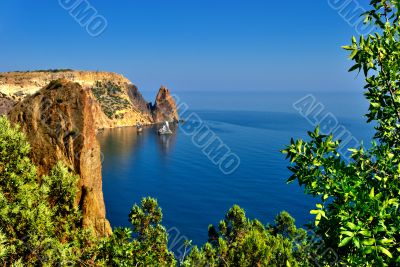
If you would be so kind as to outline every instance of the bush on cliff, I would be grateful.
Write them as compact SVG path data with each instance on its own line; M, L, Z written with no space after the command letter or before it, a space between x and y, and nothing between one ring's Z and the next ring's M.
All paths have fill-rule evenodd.
M45 263L51 264L80 259L85 254L84 249L90 241L86 236L90 237L88 232L79 227L81 215L79 211L74 205L76 190L77 176L70 174L66 168L60 163L55 166L49 175L38 179L35 166L33 166L28 157L30 147L24 135L19 131L18 127L13 128L5 117L0 117L0 263L7 265L18 263L37 265Z
M98 262L107 266L176 266L176 261L172 252L168 250L168 236L165 228L161 225L162 215L161 209L158 205L156 200L151 198L144 198L139 206L135 204L131 210L129 218L134 229L124 228L119 228L115 229L113 235L102 242L99 248Z

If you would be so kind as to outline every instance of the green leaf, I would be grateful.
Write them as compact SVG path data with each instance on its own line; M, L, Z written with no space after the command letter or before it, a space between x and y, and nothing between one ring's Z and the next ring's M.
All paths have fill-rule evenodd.
M350 55L349 57L350 59L354 59L357 54L358 54L358 50L354 50Z
M360 243L358 238L354 237L353 240L354 245L358 248L360 248Z
M317 181L313 181L311 184L311 186L312 188L316 188L317 186Z
M297 175L292 174L294 175L291 175L289 179L288 178L287 183L290 183L294 181L294 179L295 181L297 177L295 176Z
M364 246L363 252L366 254L370 254L374 252L374 251L373 247L369 246L365 247Z
M393 257L391 253L386 248L379 246L378 249L380 251L384 254L388 256L390 258L392 258Z
M373 238L369 239L366 239L362 241L362 244L367 246L371 246L375 244L375 239Z
M350 72L351 72L355 70L360 69L361 65L357 64L353 66L347 71Z
M392 243L395 241L393 239L389 239L385 238L378 241L380 244L387 244Z
M358 234L364 235L362 236L370 237L371 236L371 232L367 230L362 230L358 232L360 233Z
M372 107L376 108L380 108L381 107L380 103L372 102L370 103Z
M354 233L349 231L342 231L341 233L348 236L353 237L354 235Z
M318 215L320 211L318 210L311 210L310 213L311 214L316 215L317 213Z
M369 196L372 200L375 196L375 193L374 188L372 188L369 194Z
M351 222L347 222L346 225L349 229L353 230L357 230L358 228L355 224Z
M341 247L345 246L351 241L352 237L347 237L345 238L340 242L339 247Z
M348 50L354 50L354 47L352 46L342 46L343 49Z

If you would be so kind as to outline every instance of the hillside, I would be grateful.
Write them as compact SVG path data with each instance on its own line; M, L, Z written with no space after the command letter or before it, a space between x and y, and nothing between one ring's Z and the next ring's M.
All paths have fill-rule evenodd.
M71 70L51 70L47 71L19 72L12 72L0 73L0 110L0 114L6 114L11 110L14 103L19 102L29 96L33 95L53 81L60 79L64 79L81 85L85 90L89 91L90 98L93 100L92 111L95 115L95 125L97 129L104 128L110 128L128 126L132 126L139 122L145 125L160 122L167 119L172 121L179 119L176 110L176 105L169 93L165 95L165 89L163 86L159 92L154 106L145 101L138 89L133 83L123 76L119 74L107 72L75 71ZM160 109L165 106L169 108L166 109Z

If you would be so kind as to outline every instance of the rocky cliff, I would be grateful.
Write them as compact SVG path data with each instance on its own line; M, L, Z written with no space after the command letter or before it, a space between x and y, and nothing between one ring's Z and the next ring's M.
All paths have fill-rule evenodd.
M83 212L83 226L93 226L99 235L106 235L111 232L110 223L106 220L102 186L100 147L96 138L96 131L101 128L110 128L122 126L132 126L139 122L143 124L149 124L167 120L178 120L175 103L167 89L162 87L159 92L154 105L149 104L145 101L135 85L121 75L113 73L62 70L58 71L16 72L0 73L0 113L7 113L12 122L20 124L32 147L31 159L37 165L39 174L46 174L58 161L62 161L80 176L79 186L80 190L76 200Z
M137 122L146 125L163 121L167 118L177 119L176 105L166 88L162 87L158 94L154 105L150 105L146 102L136 86L122 75L114 73L106 72L75 71L69 70L53 70L51 71L15 72L0 73L0 92L3 96L0 95L0 107L2 102L7 102L6 107L0 109L0 114L5 113L10 109L14 102L19 102L29 96L34 94L54 80L63 79L80 84L82 87L91 91L91 97L93 100L92 111L95 115L95 126L97 129L102 128L110 128L136 125ZM10 98L13 102L8 101Z
M0 115L5 114L7 114L12 108L16 103L16 101L10 97L4 94L0 93Z
M92 99L89 91L84 89L81 85L64 80L58 80L52 82L46 87L32 95L27 97L13 108L9 114L12 123L18 123L27 136L32 148L30 157L37 167L39 174L46 174L58 161L62 161L71 169L80 175L79 190L77 201L83 212L83 226L93 226L99 235L107 235L112 231L105 215L105 207L103 199L100 148L96 136L93 113L91 111Z

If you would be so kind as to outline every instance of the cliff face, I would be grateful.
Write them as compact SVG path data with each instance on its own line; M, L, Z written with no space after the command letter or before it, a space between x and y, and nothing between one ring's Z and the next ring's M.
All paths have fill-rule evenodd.
M16 103L16 101L9 97L4 94L0 93L0 115L6 115L13 107Z
M124 126L132 126L139 122L144 125L169 120L179 120L175 102L171 96L169 90L164 87L160 89L154 105L148 104L135 86L127 79L119 74L103 72L90 72L64 70L56 71L16 72L0 73L0 114L8 114L11 122L20 124L32 147L31 158L37 167L39 174L47 174L57 161L62 161L80 176L79 186L80 190L76 200L83 212L83 226L93 226L98 235L107 235L112 231L105 215L105 205L103 200L100 149L96 136L96 131L101 128L110 128Z
M162 86L159 90L154 104L151 108L154 122L171 121L179 121L179 117L175 101L171 95L169 90L166 87Z
M94 101L92 108L92 112L96 113L95 120L95 126L97 129L102 128L110 128L136 125L137 121L145 125L160 122L169 117L173 118L177 117L176 110L172 110L176 105L172 98L170 98L169 92L166 88L162 88L157 96L153 111L138 90L136 86L123 76L115 73L103 72L76 71L68 70L62 70L60 71L11 72L5 73L0 73L0 93L2 93L8 98L18 102L29 96L34 94L54 80L63 79L80 84L84 89L90 89L91 93L91 97ZM160 115L162 111L160 110L165 107L162 112L165 115ZM8 110L10 105L8 101Z
M32 95L27 97L13 108L9 114L10 120L14 123L18 123L27 136L32 147L31 158L38 168L39 174L46 174L60 160L80 175L79 187L80 191L76 200L83 212L83 226L93 226L99 235L107 235L112 231L105 215L105 209L102 188L100 148L96 136L96 130L94 116L92 112L94 102L90 90L84 89L81 85L64 80L58 80L52 82L46 87Z

